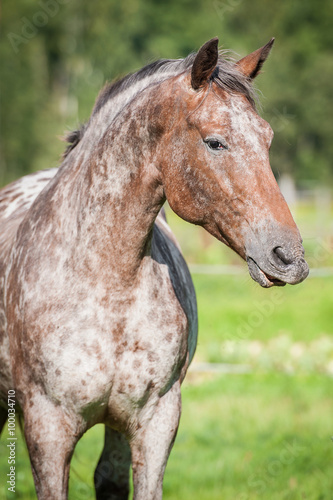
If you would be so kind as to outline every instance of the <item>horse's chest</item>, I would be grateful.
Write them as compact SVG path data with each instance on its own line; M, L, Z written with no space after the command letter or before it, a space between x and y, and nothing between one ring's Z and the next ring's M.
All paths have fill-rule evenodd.
M166 392L179 376L187 357L188 343L188 320L176 297L170 281L167 275L142 279L131 293L115 294L110 292L104 296L97 290L90 294L89 300L83 300L82 287L80 297L68 297L60 309L61 315L54 316L51 323L43 312L39 316L39 325L43 325L42 338L32 324L30 333L39 344L35 354L30 351L29 369L34 370L33 379L43 378L48 393L55 400L63 401L80 413L85 413L88 420L90 412L102 415L109 407L113 419L118 419L121 413L124 418L133 413L133 408L143 407L148 399Z
M128 321L128 326L122 334L122 338L116 346L115 364L116 368L113 379L109 402L110 416L115 425L119 419L121 425L124 417L133 415L133 410L140 412L149 399L152 402L165 393L180 376L183 366L187 362L188 344L188 335L187 320L178 303L172 304L165 301L164 308L157 309L152 308L152 304L142 303L141 313L135 320L136 314Z
M121 389L124 385L125 380L133 381L137 387L138 384L158 386L161 392L175 372L180 369L186 356L187 346L188 322L184 312L174 295L173 290L163 287L160 291L152 293L160 296L158 301L154 301L150 292L143 292L129 309L123 324L116 327L112 332L114 353L120 370L116 375ZM127 389L133 389L131 382L127 382Z

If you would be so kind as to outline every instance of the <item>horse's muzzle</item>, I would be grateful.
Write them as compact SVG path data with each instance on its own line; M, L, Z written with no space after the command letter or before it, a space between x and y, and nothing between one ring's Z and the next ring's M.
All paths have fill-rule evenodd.
M268 258L254 258L251 256L247 256L247 260L250 276L263 287L268 288L272 286L283 286L286 284L290 284L294 285L300 283L305 280L309 273L309 268L307 263L304 258L304 252L303 247L298 248L296 252L292 252L281 246L275 246Z

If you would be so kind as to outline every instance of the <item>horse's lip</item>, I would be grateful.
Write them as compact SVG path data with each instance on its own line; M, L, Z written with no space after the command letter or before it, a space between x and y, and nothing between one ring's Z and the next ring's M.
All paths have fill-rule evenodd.
M249 270L250 275L254 281L258 282L262 287L267 288L274 286L285 286L287 283L264 272L257 263L251 256L246 258Z

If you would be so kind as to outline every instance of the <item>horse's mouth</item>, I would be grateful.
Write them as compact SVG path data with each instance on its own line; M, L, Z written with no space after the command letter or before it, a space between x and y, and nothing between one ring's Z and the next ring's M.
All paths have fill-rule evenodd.
M247 257L247 262L250 275L254 281L255 281L265 288L269 288L273 286L285 286L286 282L283 281L270 275L265 273L259 266L251 257Z

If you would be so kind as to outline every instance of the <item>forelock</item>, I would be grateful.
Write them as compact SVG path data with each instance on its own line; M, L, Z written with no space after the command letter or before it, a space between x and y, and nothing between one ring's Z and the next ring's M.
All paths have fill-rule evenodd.
M256 91L253 87L251 80L244 75L239 71L235 60L230 57L224 57L229 53L224 52L220 52L220 54L217 67L213 74L211 79L221 88L230 94L237 93L244 95L254 108L257 101L258 100Z

